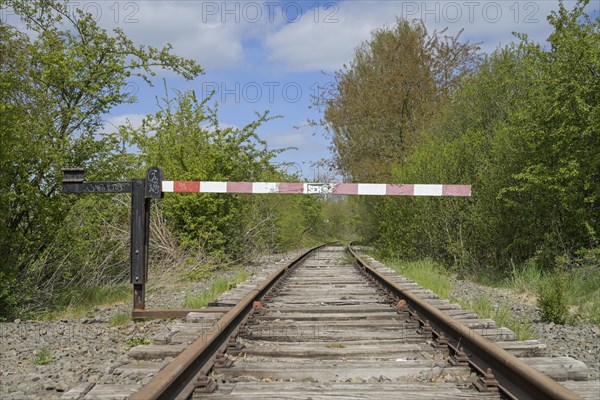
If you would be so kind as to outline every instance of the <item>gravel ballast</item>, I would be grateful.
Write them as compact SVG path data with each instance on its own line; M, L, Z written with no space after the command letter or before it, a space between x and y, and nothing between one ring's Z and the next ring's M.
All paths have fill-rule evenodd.
M138 343L142 339L151 340L157 334L168 333L171 327L171 321L150 320L109 327L109 321L114 315L131 312L131 303L120 303L109 306L92 308L85 317L53 321L45 321L15 320L11 322L0 323L0 400L59 399L67 391L86 382L95 383L136 384L143 383L150 379L142 375L116 375L112 372L116 365L123 364L131 361L127 354L131 344ZM182 282L156 287L147 294L146 299L147 308L181 308L187 293L198 293L210 286L211 280L196 282ZM298 255L298 252L281 255L264 256L260 261L245 269L250 273L261 270L266 266L289 260ZM50 353L51 359L47 364L39 366L40 352ZM234 276L236 271L221 272L219 276ZM159 281L156 277L151 276L150 283ZM171 276L167 281L174 281Z
M169 321L152 320L109 327L111 316L131 311L131 303L122 303L106 307L93 308L84 318L53 321L14 321L0 324L0 399L59 399L67 391L85 382L96 383L134 384L144 383L150 378L143 375L127 374L116 375L112 373L115 366L131 361L127 354L131 339L152 339L155 335L168 333L171 327ZM507 306L514 315L530 319L537 337L549 346L549 354L555 356L571 356L586 363L593 370L589 379L598 379L600 375L600 327L582 323L564 326L540 322L540 315L533 299L511 291L481 286L468 281L454 280L452 297L471 301L483 296L496 306ZM148 308L180 308L187 293L200 291L210 286L210 280L196 283L185 282L167 286L150 292L147 297ZM258 271L268 265L291 259L299 253L291 253L284 256L272 256L249 268L249 272ZM34 361L42 351L46 351L53 357L47 365L37 365ZM235 270L227 273L234 276Z
M588 379L595 380L600 379L600 326L579 322L573 325L559 325L552 323L541 322L540 312L535 303L535 299L530 296L505 289L492 288L479 285L469 281L454 279L451 297L468 301L486 297L494 307L508 307L510 314L518 318L531 320L534 336L548 346L548 353L552 356L570 356L587 364L592 372Z

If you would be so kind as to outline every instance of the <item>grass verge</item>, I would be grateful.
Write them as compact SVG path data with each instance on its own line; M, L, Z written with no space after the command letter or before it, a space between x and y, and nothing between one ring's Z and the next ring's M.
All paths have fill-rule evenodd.
M566 312L565 322L572 323L578 320L600 325L600 268L581 270L575 269L568 271L544 271L532 262L528 262L514 268L508 278L498 279L498 286L504 287L533 295L538 298L538 305L543 308L542 312L551 313L556 309L559 313ZM556 291L549 301L547 293L552 290ZM568 311L561 311L563 302Z
M216 299L219 295L232 288L233 288L250 277L250 274L244 271L239 271L232 279L220 278L215 279L209 288L195 295L187 295L184 301L183 308L199 308L204 307Z
M449 298L452 290L451 275L444 267L430 259L424 259L424 260L412 262L390 261L386 261L386 264L399 274L415 281L424 288L431 290L439 296L443 298ZM494 320L500 326L504 326L512 330L517 336L519 340L525 340L534 338L533 328L530 319L511 317L509 308L505 306L501 307L494 307L488 298L479 298L471 301L452 299L466 309L471 309L477 314L479 318L489 318Z
M560 303L564 301L568 310L565 320L568 324L579 321L600 325L600 270L599 266L584 268L573 268L568 271L545 271L532 261L514 266L509 275L503 275L492 269L487 269L472 277L473 281L484 286L508 289L517 293L525 293L537 298L547 307L546 314L560 314L563 308ZM414 280L424 287L431 290L442 297L448 298L452 288L449 272L430 258L415 262L406 262L394 260L386 260L386 264L400 274ZM487 298L460 305L471 309L480 308L478 315L482 318L492 318L498 323L515 331L520 338L529 338L532 334L531 321L523 319L510 319L508 310L498 309L486 312L491 306L486 305ZM548 296L549 288L557 291L557 281L566 281L564 287L564 293L552 293ZM560 274L567 275L562 279L558 279Z
M56 303L51 306L51 310L42 313L38 315L38 319L45 320L64 319L82 317L91 309L98 306L110 305L116 303L129 300L131 297L131 284L118 284L120 285L102 286L97 286L80 289L71 290L62 294L59 298Z
M452 289L452 284L450 278L450 274L442 266L430 259L426 259L412 262L396 261L392 261L386 260L386 265L393 269L397 273L415 281L424 288L431 290L439 296L444 298L448 298Z
M518 340L526 340L535 338L532 322L529 318L517 318L512 316L508 306L494 306L489 299L482 297L471 300L467 300L452 298L452 301L460 304L462 308L472 310L477 314L478 318L488 318L494 320L498 326L502 326L511 329L516 335Z

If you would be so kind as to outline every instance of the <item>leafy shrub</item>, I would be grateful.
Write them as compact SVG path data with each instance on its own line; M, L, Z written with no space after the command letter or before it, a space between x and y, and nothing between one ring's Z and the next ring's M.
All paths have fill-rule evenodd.
M34 355L33 359L33 363L36 365L40 365L41 366L46 365L52 362L53 360L52 354L50 350L46 347L44 347Z
M553 322L559 324L564 324L568 319L568 298L567 293L568 277L564 272L560 271L547 279L541 282L538 288L538 304L540 308L542 320L548 322Z
M141 345L149 345L153 342L148 338L144 337L134 337L132 338L126 339L124 342L128 349Z

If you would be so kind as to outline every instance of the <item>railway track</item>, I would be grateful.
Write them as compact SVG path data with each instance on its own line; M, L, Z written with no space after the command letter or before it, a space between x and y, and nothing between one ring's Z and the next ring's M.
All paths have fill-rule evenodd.
M187 322L178 323L172 334L156 338L154 346L142 346L132 349L131 356L139 360L135 365L120 367L151 372L152 378L144 388L114 388L105 391L106 398L120 398L135 390L130 399L183 399L188 398L219 399L385 399L394 398L441 399L560 398L564 399L597 398L598 382L585 382L587 366L569 357L542 357L545 346L537 341L516 342L514 333L457 306L391 271L373 260L364 261L360 255L348 252L340 246L326 246L300 257L290 264L275 268L220 297L213 308L189 316ZM94 398L94 390L79 393L78 399ZM160 360L166 357L176 357L168 363Z
M401 397L438 398L443 393L446 398L464 398L470 394L479 395L467 389L470 370L467 366L447 366L445 360L446 351L429 346L417 331L418 326L413 322L405 322L406 318L391 307L389 299L359 273L341 249L329 248L320 251L292 273L278 293L274 294L266 301L263 310L253 317L250 325L241 336L244 347L232 367L215 369L214 378L223 382L217 392L205 398L214 399L237 398L251 399L304 398L390 398L391 393Z

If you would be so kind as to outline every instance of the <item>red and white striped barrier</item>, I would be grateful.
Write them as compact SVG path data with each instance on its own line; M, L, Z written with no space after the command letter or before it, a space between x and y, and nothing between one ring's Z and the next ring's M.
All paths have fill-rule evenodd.
M162 181L162 192L169 192L229 193L276 194L321 194L344 195L369 195L392 196L453 196L466 197L471 196L471 185L425 184L374 184L352 183L314 183L262 182L227 182L201 181Z

